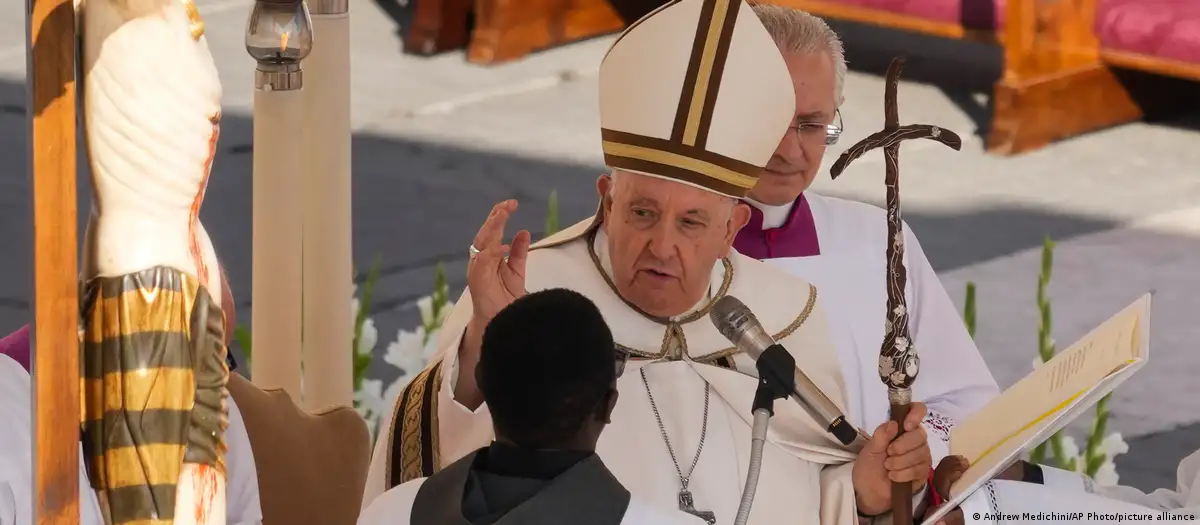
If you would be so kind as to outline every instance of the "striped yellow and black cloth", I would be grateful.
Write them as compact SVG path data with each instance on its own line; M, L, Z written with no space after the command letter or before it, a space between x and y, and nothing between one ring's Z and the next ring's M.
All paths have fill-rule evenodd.
M196 278L172 268L158 267L128 275L90 280L84 285L82 306L82 406L83 444L90 482L98 494L108 525L171 525L174 520L177 482L184 462L212 466L224 477L224 434L228 417L224 403L227 374L223 313Z

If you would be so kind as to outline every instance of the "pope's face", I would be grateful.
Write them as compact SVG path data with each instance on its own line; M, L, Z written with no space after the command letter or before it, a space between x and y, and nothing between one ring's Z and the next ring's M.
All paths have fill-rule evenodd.
M751 198L769 205L782 205L794 201L814 180L819 171L826 150L824 125L833 124L839 103L837 98L836 75L830 54L824 51L813 53L784 52L783 56L792 80L796 98L792 126L785 134L756 185L750 193Z
M735 236L749 219L750 211L746 205L724 196L672 181L618 171L614 177L601 176L598 185L606 216L604 224L612 266L613 280L619 294L648 315L670 317L684 314L705 297L710 285L714 266L720 258L728 254Z

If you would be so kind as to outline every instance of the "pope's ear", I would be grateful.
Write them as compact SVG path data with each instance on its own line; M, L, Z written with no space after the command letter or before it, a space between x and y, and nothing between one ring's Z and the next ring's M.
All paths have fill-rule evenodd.
M607 198L610 194L614 184L613 178L608 174L602 174L598 176L596 184L598 195L601 199Z
M598 178L596 183L598 195L601 201L601 205L605 216L609 215L611 211L612 201L612 193L615 183L612 176L608 174L601 174Z
M740 230L748 224L751 216L751 210L748 204L739 201L735 203L731 212L726 242L732 245L734 238Z

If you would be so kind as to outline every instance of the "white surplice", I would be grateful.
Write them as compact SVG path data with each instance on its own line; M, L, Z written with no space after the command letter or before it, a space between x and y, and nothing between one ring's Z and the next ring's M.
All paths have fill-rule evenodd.
M30 376L20 364L5 355L0 354L0 525L32 525L33 479L31 396L32 388ZM103 525L95 493L91 490L82 461L79 465L79 480L81 525ZM80 446L80 458L84 457ZM69 419L63 424L71 424Z
M850 421L869 431L890 418L886 386L881 381L877 371L886 313L886 271L887 223L884 209L869 204L806 192L820 247L820 255L769 259L765 261L817 286L834 328L847 327L846 331L834 333L847 386ZM925 403L930 411L925 422L935 466L948 452L949 432L955 421L973 413L999 394L998 386L971 338L957 310L928 261L913 231L905 224L905 267L907 271L906 294L910 331L921 360L919 374L913 385L913 400ZM763 228L778 228L790 217L792 205L768 206L752 202L764 214Z
M377 498L362 511L356 525L410 525L413 505L419 490L427 478L419 478L394 487ZM647 503L634 496L630 500L621 525L705 525L703 519L675 510Z
M21 365L0 353L0 525L32 525L32 449L31 387L30 376ZM229 410L229 426L226 431L227 457L227 524L232 525L260 525L262 520L256 471L249 440L241 415L232 397L226 397ZM103 525L96 495L89 485L81 448L79 469L81 525Z
M611 423L600 439L597 452L618 480L636 497L657 506L677 507L681 483L639 372L644 366L650 389L679 464L685 475L700 444L706 382L713 386L703 449L689 484L697 509L714 511L719 524L731 524L740 501L749 457L751 408L757 382L752 359L737 352L701 311L694 321L664 325L629 307L606 280L605 245L602 230L591 245L595 256L589 250L590 218L535 246L528 257L527 290L563 287L578 291L596 303L612 329L617 342L643 359L631 361L617 384L620 394ZM794 524L849 525L857 522L851 470L861 439L851 447L842 446L794 402L777 401L750 523L759 525ZM436 394L401 395L390 423L377 443L364 494L364 508L383 492L393 477L392 465L419 465L429 457L405 455L436 441L435 462L445 466L493 440L493 429L486 404L471 412L452 397L457 374L457 350L473 309L467 291L444 324L433 364L410 385L435 384ZM726 293L744 301L772 335L795 355L797 363L838 406L845 406L845 386L823 306L808 283L735 252L715 268L710 296ZM421 398L435 397L437 406L423 417L418 410ZM433 427L414 434L408 426L434 419ZM719 358L730 358L735 369L716 365Z
M991 481L960 506L966 523L990 525L1013 521L1032 523L1064 522L1062 515L1068 515L1070 521L1077 523L1112 523L1119 514L1126 521L1195 521L1200 515L1200 491L1195 490L1200 483L1200 449L1182 460L1177 470L1177 481L1175 489L1160 489L1148 494L1133 487L1098 485L1087 476L1042 465L1044 484L1035 484L1002 480Z

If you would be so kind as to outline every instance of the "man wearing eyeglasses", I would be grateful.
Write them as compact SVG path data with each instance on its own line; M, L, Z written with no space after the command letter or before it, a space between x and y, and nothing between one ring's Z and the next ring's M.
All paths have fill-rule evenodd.
M774 5L754 5L754 10L784 55L793 83L796 99L794 120L746 200L752 207L751 219L738 235L733 246L741 253L775 265L816 285L835 325L849 327L849 333L836 334L839 357L846 377L850 407L848 417L857 425L870 429L890 417L886 389L875 373L883 333L886 304L886 258L887 234L884 210L868 204L818 195L807 190L819 172L827 147L836 144L842 131L840 110L846 65L842 41L823 20L802 11ZM922 358L921 376L913 387L915 400L926 402L929 412L924 424L931 434L930 447L935 463L947 453L948 434L955 421L974 412L1000 393L995 382L910 228L904 227L911 331Z

